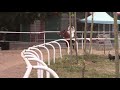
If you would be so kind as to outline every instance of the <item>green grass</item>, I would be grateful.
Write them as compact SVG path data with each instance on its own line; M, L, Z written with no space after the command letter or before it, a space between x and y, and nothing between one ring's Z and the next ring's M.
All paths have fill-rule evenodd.
M53 69L58 75L61 78L82 78L83 62L84 59L85 61L85 67L84 74L84 78L114 78L115 76L115 63L112 61L110 61L106 58L108 57L96 55L88 55L90 56L86 55L88 56L78 56L78 63L76 63L77 61L75 56L72 56L72 60L70 56L64 56L61 60L61 58L56 59L56 63L52 63L52 59L51 61L51 65L49 67ZM32 72L31 77L36 77L36 71L33 71L33 74Z

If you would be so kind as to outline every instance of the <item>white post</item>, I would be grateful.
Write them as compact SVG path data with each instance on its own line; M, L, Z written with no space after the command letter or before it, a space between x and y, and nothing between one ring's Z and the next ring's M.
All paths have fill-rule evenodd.
M48 43L44 43L47 45L50 45L53 49L53 61L55 64L55 56L56 56L55 52L55 48L52 44Z

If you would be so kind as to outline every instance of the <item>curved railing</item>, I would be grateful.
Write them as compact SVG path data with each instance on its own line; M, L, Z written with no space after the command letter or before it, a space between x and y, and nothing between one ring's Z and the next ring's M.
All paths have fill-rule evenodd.
M21 55L24 59L27 65L27 69L25 73L23 78L28 78L31 72L32 68L38 69L37 70L37 74L38 78L43 78L43 70L46 70L46 77L48 78L50 77L50 73L56 78L58 78L58 76L52 69L48 68L48 67L44 62L44 60L42 50L40 50L40 46L41 48L45 48L47 50L48 56L48 65L50 65L50 52L47 46L45 45L48 45L52 47L53 49L53 61L55 64L55 59L56 53L55 46L52 45L52 43L56 43L59 47L60 56L62 59L62 48L59 42L60 41L65 41L67 43L68 47L67 46L68 50L68 55L70 51L70 49L69 42L65 39L60 39L52 41L45 43L41 44L32 46L32 47L27 48L29 49L23 50L23 52L21 52ZM37 65L35 66L34 64L34 66L28 61L31 60L37 61ZM77 52L78 50L78 41L77 43ZM37 50L39 53L39 54L36 52Z
M55 78L59 78L57 74L56 75L55 70L54 72L51 68L47 67L47 65L41 60L40 59L37 55L36 53L32 53L35 51L31 52L31 50L23 50L21 53L21 55L25 61L27 65L27 69L23 77L24 78L28 78L29 77L32 70L33 69L41 70L45 70L46 72L46 77L49 78L50 78L50 74ZM30 60L36 61L40 63L40 65L32 65L30 62ZM39 75L42 75L42 77L37 77L39 78L43 78L43 73L39 72Z

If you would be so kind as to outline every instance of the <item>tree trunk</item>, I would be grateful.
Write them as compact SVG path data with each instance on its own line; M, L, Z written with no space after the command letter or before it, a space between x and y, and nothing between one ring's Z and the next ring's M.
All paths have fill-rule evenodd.
M76 40L77 36L77 32L76 34L77 29L76 20L76 12L74 12L75 22L75 46L76 58L77 64L78 62L78 58L76 57L78 57L77 44L77 38Z
M115 68L116 78L119 78L119 62L118 55L119 51L118 40L118 30L117 17L117 13L115 12L113 12L114 16L114 34L115 38L114 36L115 44Z
M72 39L71 34L71 30L72 18L72 12L69 12L69 20L70 32L70 58L71 56L70 60L72 60Z
M84 36L84 47L83 45L84 49L83 47L84 53L85 56L87 52L86 51L86 40L87 28L87 20L88 12L85 12L85 23Z
M84 39L83 52L84 54L82 58L83 58L82 65L83 65L82 72L82 78L84 78L85 72L85 62L87 53L86 50L86 40L87 28L87 20L88 12L85 12L85 22L84 35Z
M91 26L90 39L90 45L89 54L93 53L92 52L92 41L93 29L93 17L94 19L93 15L93 11L92 13L92 21Z

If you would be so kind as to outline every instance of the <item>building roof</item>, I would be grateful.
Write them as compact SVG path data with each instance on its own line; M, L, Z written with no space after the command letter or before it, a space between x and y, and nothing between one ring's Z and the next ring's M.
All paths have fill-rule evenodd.
M114 24L114 18L113 18L105 12L94 12L93 15L93 23L102 24ZM92 23L92 15L91 15L87 17L87 23ZM85 18L80 20L81 22L85 22ZM120 20L117 20L117 23L120 24Z

